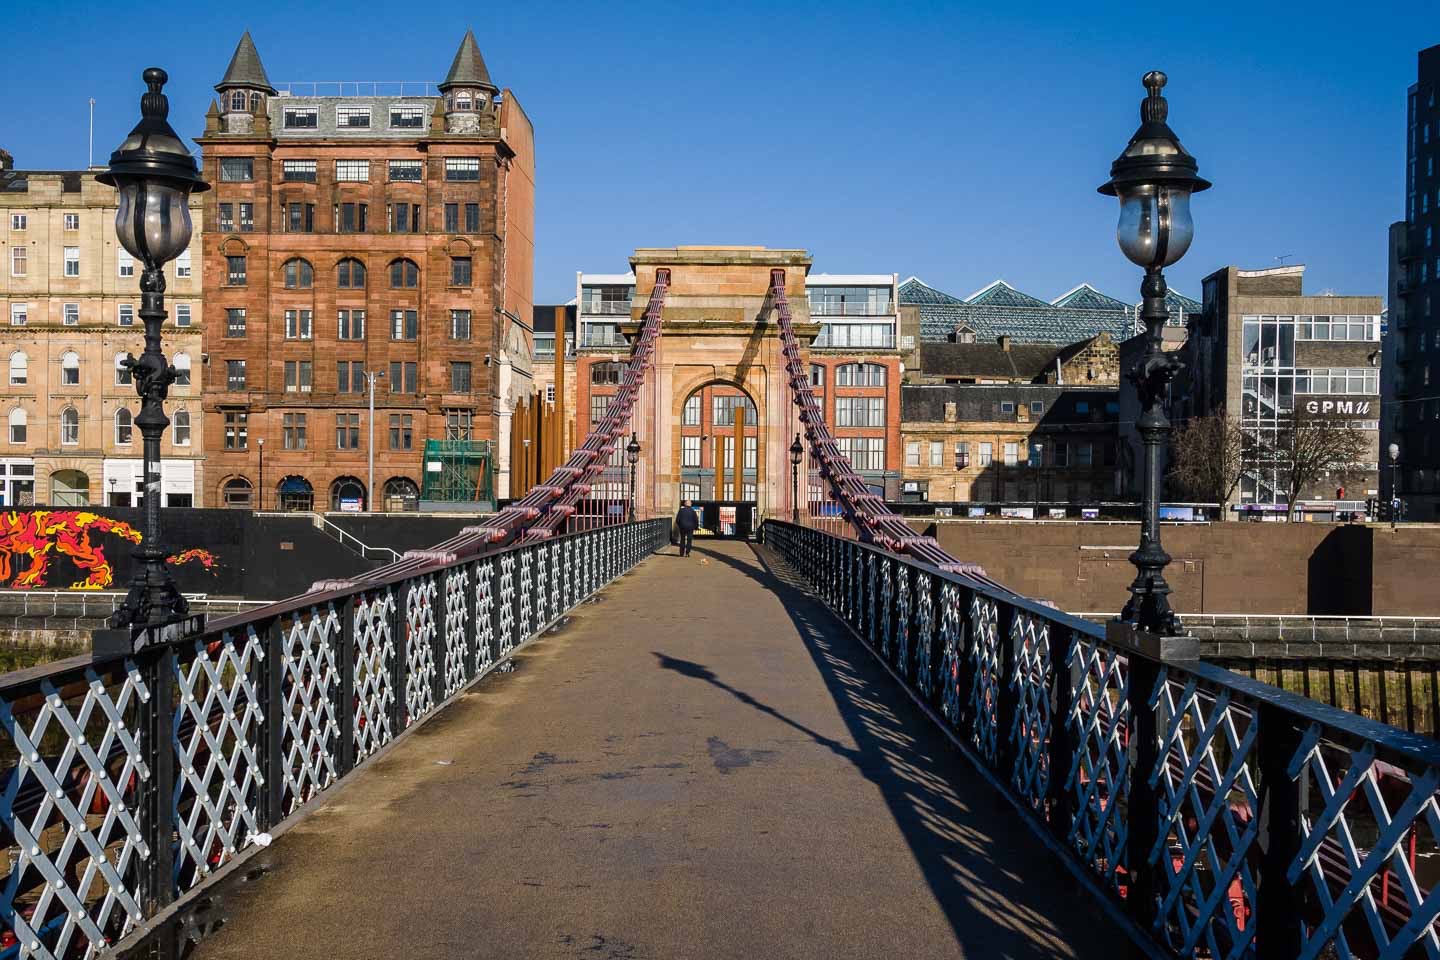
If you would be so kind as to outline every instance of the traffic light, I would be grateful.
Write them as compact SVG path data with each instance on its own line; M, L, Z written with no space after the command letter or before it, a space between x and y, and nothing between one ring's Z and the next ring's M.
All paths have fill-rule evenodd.
M1378 519L1378 498L1371 497L1366 500L1366 514L1369 519L1374 520Z

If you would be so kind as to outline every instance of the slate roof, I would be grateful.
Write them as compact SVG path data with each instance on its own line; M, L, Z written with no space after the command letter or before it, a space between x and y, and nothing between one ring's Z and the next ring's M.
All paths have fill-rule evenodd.
M979 343L921 342L920 370L928 377L1002 378L1029 381L1036 379L1051 367L1057 354L1057 349L1053 345L1012 343L1008 351L996 343Z
M945 403L955 403L957 421L1018 421L1017 412L999 413L1000 402L1008 400L1014 402L1017 408L1038 400L1044 404L1044 414L1038 422L1040 428L1092 429L1113 434L1118 416L1118 390L1114 388L1093 388L1046 384L985 385L918 385L906 384L901 386L901 420L907 423L945 423Z
M946 341L958 325L964 324L975 332L977 341L993 341L1001 335L1010 335L1017 343L1065 345L1090 338L1103 331L1119 343L1135 333L1135 307L1083 283L1050 303L1031 296L998 279L964 300L947 294L912 276L899 289L900 304L919 306L922 342ZM1172 291L1167 300L1172 309L1198 314L1202 305Z
M62 193L79 193L82 188L82 178L89 171L66 171L20 170L9 169L0 172L0 192L6 193L15 192L28 192L29 179L34 176L60 176L62 185Z
M269 81L248 29L243 34L222 80L215 88L218 92L235 87L259 89L271 95L277 93Z
M455 86L478 86L496 89L490 78L488 71L472 31L468 30L456 54L444 81L437 85L442 91Z

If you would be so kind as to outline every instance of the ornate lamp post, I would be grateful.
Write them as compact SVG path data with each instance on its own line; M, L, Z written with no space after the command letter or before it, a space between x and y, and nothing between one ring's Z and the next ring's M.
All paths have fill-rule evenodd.
M160 440L170 421L162 408L177 374L161 351L161 328L165 315L163 266L185 250L193 233L188 204L189 194L210 189L201 178L194 159L168 122L168 100L161 90L168 77L163 69L151 66L141 75L148 89L141 99L142 119L111 157L108 170L97 177L99 182L116 187L119 196L115 230L122 246L143 264L141 318L144 325L145 348L139 360L130 355L125 359L142 406L135 420L143 436L144 540L133 554L139 563L125 601L112 617L112 626L134 628L169 623L188 614L188 605L176 588L165 566L161 526Z
M804 447L797 432L789 449L789 454L792 467L792 522L798 524L800 521L798 493L798 469L804 455Z
M1161 404L1166 390L1184 364L1175 356L1162 351L1162 332L1167 316L1165 304L1167 288L1162 269L1179 261L1190 246L1194 231L1189 196L1212 185L1198 176L1198 165L1167 124L1168 106L1161 92L1168 79L1163 72L1151 71L1142 78L1149 95L1141 103L1141 124L1123 152L1112 164L1110 180L1099 188L1100 193L1120 199L1117 240L1126 257L1146 271L1141 287L1143 302L1140 317L1146 328L1146 351L1126 375L1138 392L1141 410L1138 426L1144 448L1144 481L1142 525L1139 547L1129 558L1138 570L1120 619L1143 630L1162 635L1179 634L1179 622L1168 601L1169 587L1162 572L1171 559L1162 547L1158 514L1161 478L1160 454L1172 430Z
M1391 500L1390 507L1392 532L1396 529L1402 501L1399 494L1398 479L1398 459L1400 452L1399 444L1390 443L1387 452L1390 460L1391 476Z
M1040 519L1039 507L1040 503L1040 488L1043 458L1043 443L1031 443L1032 454L1031 461L1033 469L1034 497L1033 519Z
M629 521L633 523L636 519L635 503L636 499L636 469L641 449L637 434L632 431L632 436L625 449L630 469L629 482Z

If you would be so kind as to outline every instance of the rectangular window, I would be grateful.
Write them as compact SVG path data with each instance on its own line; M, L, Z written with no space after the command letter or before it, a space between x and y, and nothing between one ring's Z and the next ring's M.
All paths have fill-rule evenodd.
M836 440L840 452L848 457L856 470L863 471L877 472L885 470L885 442L883 438L857 438L843 437Z
M337 361L337 393L366 393L366 380L362 361Z
M119 277L135 277L135 263L133 257L126 251L122 250L117 253L117 268ZM78 249L77 251L77 267L78 265Z
M757 469L758 443L758 437L746 436L744 439L744 461L742 470L753 470ZM752 496L747 494L746 499Z
M28 320L28 304L16 303L11 303L11 326L23 326L27 324Z
M246 308L226 308L227 319L225 337L230 338L244 338L246 334Z
M80 276L80 251L79 247L68 246L63 248L63 275L68 278L75 278ZM131 274L133 276L133 260Z
M284 362L285 392L297 392L308 393L312 391L312 362L307 360L294 361L288 360Z
M191 426L190 415L188 411L177 411L174 416L173 435L173 443L178 446L189 446L191 441Z
M547 403L554 403L556 395L555 385L552 383L546 385L545 394Z
M1013 415L1015 411L1015 405L1014 401L1002 400L999 405L999 410L1001 415Z
M472 285L472 259L468 257L451 257L451 286L468 287Z
M226 255L227 265L227 284L233 286L247 285L247 258L243 255Z
M338 339L343 340L363 340L365 336L365 323L366 311L359 309L338 310Z
M223 157L219 159L220 169L220 178L222 182L253 182L253 159L244 157Z
M80 315L78 303L66 303L63 307L63 325L68 326L78 326Z
M943 466L944 445L943 441L931 441L929 445L929 466L934 467L939 467Z
M228 450L243 450L248 448L248 412L228 410L224 412L224 448Z
M318 129L318 109L311 107L292 107L286 106L283 111L283 126L287 129Z
M192 259L191 252L188 248L182 252L176 260L175 272L176 278L188 278L192 276Z
M288 204L288 231L294 233L310 233L314 231L314 204L294 202Z
M391 340L415 340L418 336L418 315L416 310L391 310Z
M611 398L606 395L592 395L590 398L590 423L592 427L603 419Z
M235 226L234 217L234 203L218 203L218 227L221 232L229 232L233 231Z
M306 423L307 415L303 413L284 413L282 419L284 448L288 450L301 450L307 448L307 427Z
M28 275L28 248L21 246L14 246L11 252L11 268L12 276L19 277L24 277Z
M17 214L11 214L11 230L22 231L28 228L28 216L25 214Z
M369 182L369 160L360 160L346 159L348 160L335 160L336 182Z
M367 221L368 205L364 203L347 202L335 205L335 216L338 232L347 233L364 233L367 229Z
M394 203L389 206L390 231L397 233L418 233L421 229L421 205L409 203Z
M444 231L450 233L454 233L459 231L459 204L455 203L446 203L444 206Z
M371 112L369 107L336 107L336 124L339 129L369 129L371 125Z
M421 182L423 175L423 165L421 160L390 160L388 164L388 175L390 181L407 182Z
M445 180L450 181L475 181L479 179L480 163L479 158L445 158Z
M389 419L389 448L393 450L410 450L413 446L413 415L407 414L390 414Z
M735 409L743 405L745 412L745 423L752 426L757 423L756 411L748 398L733 396L717 396L712 398L712 423L716 426L733 426L735 422Z
M836 426L849 427L881 427L885 426L884 398L852 397L837 397L836 402Z
M1069 443L1065 441L1058 441L1053 446L1053 462L1056 467L1069 467Z
M1088 467L1092 466L1093 456L1093 448L1091 443L1087 441L1078 443L1076 449L1076 465L1080 467Z
M697 468L701 466L701 438L697 436L682 436L682 467L693 467Z
M464 205L465 221L465 232L473 234L480 232L480 207L478 203L467 203Z
M920 443L915 441L908 441L905 446L905 467L920 467Z
M227 390L238 391L246 389L246 361L242 359L232 359L226 361L227 375Z
M254 232L253 203L245 202L239 203L239 232Z
M698 393L688 398L683 408L682 419L682 424L686 426L699 426L701 421L701 397Z
M1018 442L1004 442L1004 465L1009 466L1015 466L1018 462Z
M466 409L446 409L446 440L468 440L472 439L473 411Z
M80 218L78 213L67 213L63 215L63 229L66 231L77 231L80 227Z
M189 327L192 321L191 308L191 304L175 304L175 325L178 327Z
M118 304L117 321L120 326L132 326L134 322L134 308L132 304Z
M451 361L450 366L450 388L452 393L470 393L472 388L471 362Z
M424 108L418 105L392 105L390 109L390 127L400 129L418 129L423 127L425 119Z
M317 160L284 160L282 164L282 176L284 181L315 183L317 178Z
M409 361L391 361L390 366L390 372L389 376L391 393L417 393L417 363Z
M993 461L993 444L990 442L981 442L979 445L979 457L978 466L983 468L992 465Z
M955 469L960 470L965 469L969 467L969 442L956 442L954 446Z
M312 311L308 309L291 309L284 312L285 328L285 339L311 340L313 336Z
M471 340L471 311L467 309L452 309L450 312L451 318L450 338L456 340Z
M360 415L356 413L341 413L336 415L336 448L343 450L352 450L360 448Z

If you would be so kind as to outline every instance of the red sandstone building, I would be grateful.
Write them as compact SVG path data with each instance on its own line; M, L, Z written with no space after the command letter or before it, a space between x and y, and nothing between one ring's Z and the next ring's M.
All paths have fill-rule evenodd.
M425 489L427 440L491 458L504 497L510 413L516 401L532 392L530 368L534 198L533 128L513 94L494 85L472 34L467 34L436 96L359 84L281 92L272 86L247 32L219 85L201 140L205 177L215 188L205 194L204 297L214 322L205 328L205 417L211 438L204 505L283 509L413 509L422 498L447 499ZM372 436L375 491L371 492L368 466ZM370 424L367 411L372 380L376 420Z

